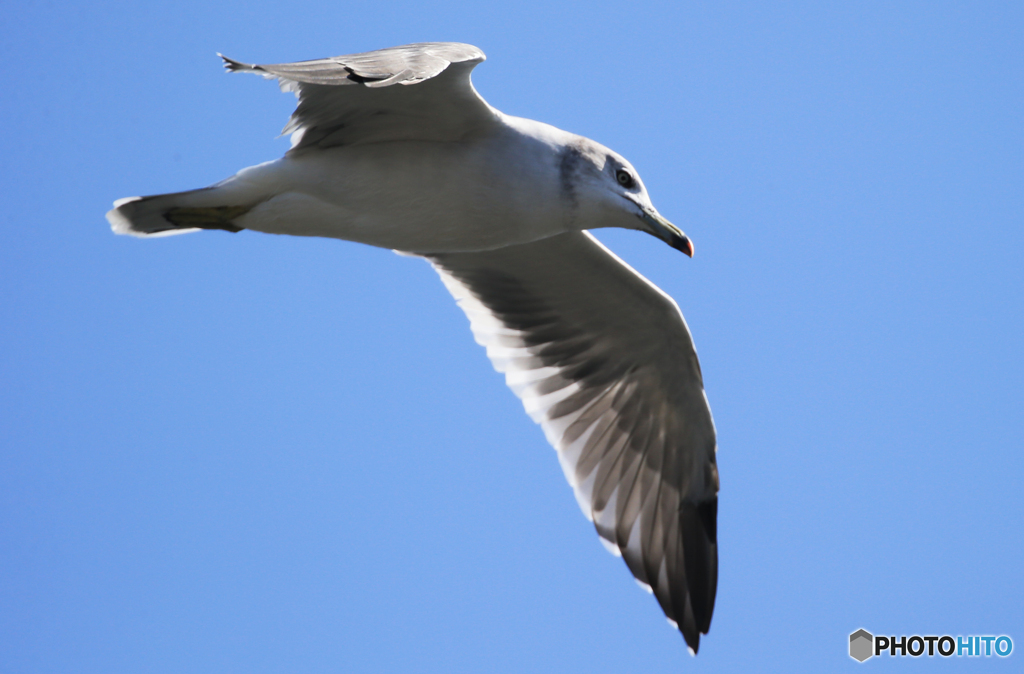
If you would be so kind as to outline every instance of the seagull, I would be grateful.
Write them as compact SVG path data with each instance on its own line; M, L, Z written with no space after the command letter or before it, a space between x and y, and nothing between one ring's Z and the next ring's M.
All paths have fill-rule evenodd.
M680 631L693 655L710 626L718 586L716 433L690 331L675 301L607 249L586 230L613 227L645 231L692 258L690 238L658 213L634 167L619 154L593 141L546 124L501 113L483 100L471 83L471 70L487 57L477 47L456 43L418 43L363 53L286 64L250 65L221 56L228 71L260 74L298 97L297 107L282 133L291 135L291 148L281 159L246 168L216 185L191 191L118 200L106 215L114 233L154 238L202 230L251 231L342 239L385 248L429 261L468 318L473 335L554 448L579 505L609 552L622 557L639 585L654 595L670 624Z

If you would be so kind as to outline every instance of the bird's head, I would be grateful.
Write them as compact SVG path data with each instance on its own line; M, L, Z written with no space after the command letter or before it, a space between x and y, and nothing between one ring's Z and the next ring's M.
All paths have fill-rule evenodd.
M660 239L672 247L692 257L694 250L692 242L681 230L659 214L652 204L646 189L634 167L620 155L588 139L578 137L577 141L564 146L559 155L559 177L562 195L578 213L578 223L589 229L603 227L616 227L644 231Z

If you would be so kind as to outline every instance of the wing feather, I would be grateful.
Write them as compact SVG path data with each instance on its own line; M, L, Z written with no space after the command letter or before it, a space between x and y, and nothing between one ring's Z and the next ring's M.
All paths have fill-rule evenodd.
M699 648L699 635L709 630L717 583L717 474L715 432L690 334L675 302L584 232L573 232L529 244L484 252L435 255L428 258L469 318L474 335L554 447L583 512L592 521L605 546L621 556L639 583L654 593L669 620L677 626L694 652Z
M370 52L285 64L251 65L222 56L226 68L233 72L252 72L278 80L282 90L294 92L299 99L297 107L282 133L292 135L292 152L312 147L324 149L337 146L398 140L452 141L461 139L494 122L496 113L475 91L469 78L472 69L486 58L482 51L470 45L455 43L417 43Z

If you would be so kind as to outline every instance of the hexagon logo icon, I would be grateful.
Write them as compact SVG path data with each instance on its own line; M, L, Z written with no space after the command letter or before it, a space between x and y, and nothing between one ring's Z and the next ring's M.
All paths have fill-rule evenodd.
M859 662L863 662L873 656L873 635L863 629L860 629L850 635L849 652L850 657L851 657Z

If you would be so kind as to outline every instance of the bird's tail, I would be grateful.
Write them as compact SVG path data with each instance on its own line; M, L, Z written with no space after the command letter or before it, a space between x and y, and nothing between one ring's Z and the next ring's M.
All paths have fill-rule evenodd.
M240 195L230 180L210 187L190 191L143 197L132 197L118 200L106 215L114 233L145 237L165 236L207 229L215 229L237 232L244 228L235 222L258 204L259 200L253 200L251 195Z

